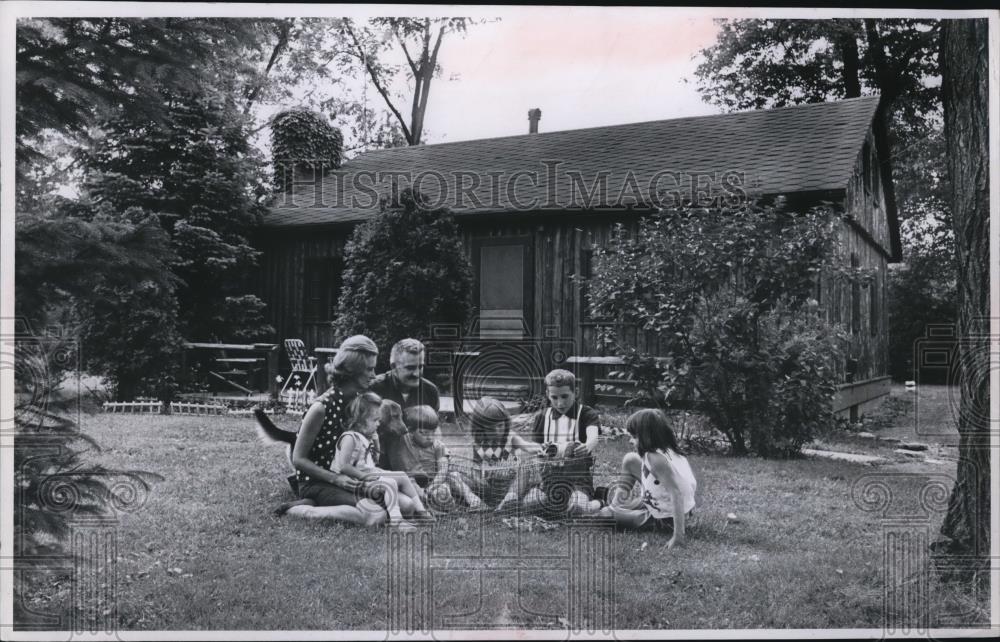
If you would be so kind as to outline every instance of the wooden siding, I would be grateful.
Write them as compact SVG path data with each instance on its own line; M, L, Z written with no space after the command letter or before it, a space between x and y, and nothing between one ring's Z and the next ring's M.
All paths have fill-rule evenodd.
M313 229L276 232L272 230L259 236L257 246L262 252L259 271L258 294L267 304L266 314L270 323L275 327L278 341L290 338L301 338L310 352L316 347L333 345L334 339L329 320L308 322L304 320L306 305L304 298L306 262L312 259L343 257L343 250L351 230L342 227L338 229Z
M846 187L846 196L844 200L845 212L849 215L851 223L879 249L887 255L891 254L891 249L885 195L879 167L878 155L872 134L870 131L863 146L859 152L855 170L849 183Z
M823 278L822 289L818 293L821 306L830 322L842 324L849 334L848 359L851 363L843 364L845 379L861 381L888 374L887 266L887 257L853 226L846 223L840 229L840 236L844 249L844 264L850 266L852 258L856 258L858 267L872 271L875 279L868 285L855 285L845 280L836 281L828 276ZM856 309L859 323L855 328L852 321Z
M844 323L850 334L847 380L861 382L887 375L889 342L887 295L888 264L891 253L888 218L878 153L870 130L859 153L857 163L843 200L844 224L841 229L841 241L844 247L845 261L849 266L852 257L856 257L858 267L874 273L874 279L870 284L858 287L847 282L836 286L827 281L827 290L831 299L825 306L832 320ZM860 327L852 327L852 318L855 308L859 313Z
M584 317L580 285L573 279L583 271L586 250L607 244L617 221L632 231L636 230L635 214L598 215L585 213L546 215L541 212L458 219L465 250L471 261L475 239L526 237L531 240L534 281L529 329L533 337L571 340L575 354L600 355L596 340L596 323ZM870 132L864 147L858 154L857 167L841 203L844 222L840 229L846 265L853 256L860 267L870 269L876 277L870 285L855 287L846 282L835 282L829 276L821 277L816 296L830 321L841 323L851 332L848 361L843 364L843 379L862 383L888 374L887 266L890 248L885 201L873 139ZM318 346L334 346L334 336L329 323L304 323L304 263L309 259L341 256L350 230L344 226L337 228L296 228L263 231L257 246L263 250L260 271L259 294L268 305L268 315L277 332L277 339L301 337L310 350ZM626 340L644 352L658 353L657 337L633 329L625 331ZM859 323L852 329L852 317L856 312Z
M520 237L532 238L534 282L529 330L533 336L571 340L577 354L600 355L596 340L596 322L585 318L580 287L574 277L581 274L586 250L607 244L616 221L624 222L626 229L635 230L635 219L575 215L571 220L538 219L534 221L471 223L461 225L464 248L471 261L474 240ZM850 358L854 360L853 379L858 381L887 374L888 364L888 323L886 317L887 257L856 225L845 222L840 231L847 264L855 256L859 266L873 271L876 277L871 285L856 288L847 282L836 283L829 277L824 278L816 296L830 321L844 324L850 332L853 313L857 308L860 324L851 335ZM307 323L303 321L305 264L308 259L342 256L347 231L312 231L305 233L276 235L263 241L260 296L268 303L269 319L278 331L278 339L301 337L310 350L318 346L334 346L334 337L329 322ZM645 352L658 353L658 343L654 335L631 328L624 331L625 340Z
M532 294L533 312L530 329L534 337L553 338L571 341L578 354L599 354L595 338L595 322L584 320L580 286L574 277L581 274L585 250L607 244L616 222L624 222L628 228L635 229L635 216L612 217L593 215L570 215L557 218L539 216L534 219L505 224L494 220L489 223L474 223L462 225L463 242L469 257L475 240L514 237L529 237L533 240L534 286ZM656 337L632 330L628 334L630 342L645 351L656 352Z

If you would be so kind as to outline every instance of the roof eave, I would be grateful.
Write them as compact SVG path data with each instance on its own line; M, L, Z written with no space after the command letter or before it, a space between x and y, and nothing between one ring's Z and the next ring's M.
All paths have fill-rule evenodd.
M632 206L597 208L543 208L527 210L521 210L506 208L491 208L451 211L452 216L458 220L492 216L503 216L510 219L543 216L547 217L570 216L606 216L637 214L641 215L655 212L660 208L644 204L637 204ZM757 200L769 202L780 196L790 197L794 204L809 203L818 204L824 202L838 203L846 194L846 188L826 188L819 189L766 193L758 195ZM367 219L363 217L332 221L318 221L306 223L279 223L271 224L265 223L260 226L268 230L290 229L351 227Z

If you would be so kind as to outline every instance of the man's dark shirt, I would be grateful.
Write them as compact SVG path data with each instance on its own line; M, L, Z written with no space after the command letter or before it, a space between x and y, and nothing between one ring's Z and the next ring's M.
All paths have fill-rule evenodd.
M409 393L408 397L404 400L402 387L392 372L386 372L376 378L369 389L384 399L388 399L396 402L404 409L412 406L425 405L431 406L436 412L440 412L440 396L439 391L435 384L424 378L420 379L418 386Z

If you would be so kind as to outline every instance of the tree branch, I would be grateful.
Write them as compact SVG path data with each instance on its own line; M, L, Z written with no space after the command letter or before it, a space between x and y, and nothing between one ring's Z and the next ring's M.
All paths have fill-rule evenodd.
M345 29L352 39L375 87L383 98L387 106L392 112L400 124L406 138L411 143L412 136L403 117L393 103L386 90L380 82L378 74L371 63L369 58L365 55L363 47L357 36L349 23L345 21Z
M417 143L422 136L423 126L423 122L429 96L430 87L437 64L438 54L446 28L443 24L439 31L432 53L427 61L426 66L422 71L422 76L421 81L423 85L420 95L420 99L418 115L419 119L415 119L413 123L413 128L418 138Z
M289 20L284 20L279 24L277 32L278 38L262 76L249 93L244 110L244 115L248 114L261 92L267 77L280 56L287 47L289 38L290 24Z
M926 45L919 39L914 39L906 50L900 56L896 57L895 62L891 67L894 76L898 77L902 75L902 71L905 65L918 50ZM928 34L934 34L939 31L939 27L936 23Z
M394 33L402 49L408 63L415 77L419 74L418 67L410 55L404 39L400 35L397 29L394 29Z

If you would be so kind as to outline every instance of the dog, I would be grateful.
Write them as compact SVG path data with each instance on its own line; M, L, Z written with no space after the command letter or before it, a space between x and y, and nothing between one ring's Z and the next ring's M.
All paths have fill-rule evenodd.
M295 468L292 459L292 452L297 439L297 432L292 432L279 428L261 408L257 407L253 412L257 424L256 428L259 439L266 444L282 443L286 445L286 455L289 465L293 472L288 478L289 484L297 495L297 479L294 472ZM407 429L404 423L402 410L398 403L383 398L379 411L378 435L384 435L388 434L399 435L405 434Z

